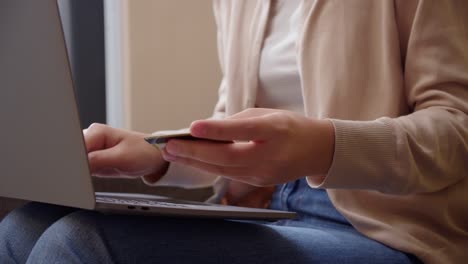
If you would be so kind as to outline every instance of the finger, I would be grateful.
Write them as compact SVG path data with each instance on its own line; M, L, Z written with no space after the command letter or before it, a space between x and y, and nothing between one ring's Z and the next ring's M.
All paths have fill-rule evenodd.
M116 151L114 147L109 149L99 150L88 153L88 158L90 171L92 175L98 174L97 173L101 170L105 169L107 170L110 168L115 168L119 165L117 163L119 156L118 151Z
M265 187L261 187L255 186L237 181L231 180L228 185L228 187L224 197L223 198L226 204L242 206L246 207L267 208L269 205L273 194L276 188L276 185Z
M188 158L210 164L230 167L249 166L258 161L262 150L259 148L258 143L253 142L231 143L215 143L208 141L201 140L197 141L175 140L169 140L169 141L164 149L168 157L173 156Z
M236 140L239 141L256 141L267 140L272 137L271 122L266 116L262 116L258 117L254 117L237 119L213 120L201 120L193 122L190 129L192 135L196 137L215 140L232 141Z
M235 181L230 181L226 192L226 196L230 198L230 200L239 200L241 196L242 197L249 193L258 188L258 187L246 184L241 182Z
M99 124L93 124L87 129L83 130L83 133L85 141L86 149L88 153L97 150L108 148L116 145L119 139L117 133L109 127L105 125Z
M229 167L214 165L187 158L178 157L172 162L177 162L177 163L192 167L200 170L231 179L242 182L248 183L248 177L249 168L243 167Z
M229 188L225 195L225 199L227 200L229 204L234 205L236 205L240 202L244 200L244 197L248 196L249 193L260 187L253 186L251 187L247 190L240 189L240 190L233 191L231 187L230 185L229 187ZM230 184L231 185L232 182L237 182L235 183L246 185L246 184L241 182L235 181L231 181Z
M226 117L226 119L241 119L245 118L258 117L268 115L275 113L283 112L283 110L276 109L262 108L251 108L244 110L233 115Z
M122 176L120 171L114 168L102 168L98 170L92 173L92 174L94 177L113 178L119 178Z
M224 197L223 197L220 202L221 205L229 205L229 204L226 198Z
M250 192L244 196L235 203L235 205L246 207L259 208L267 208L270 204L274 190L275 190L275 186L268 186L270 187L266 187L258 188Z
M88 153L96 150L103 149L105 145L105 135L102 133L96 133L98 132L91 130L87 129L83 131L86 149Z

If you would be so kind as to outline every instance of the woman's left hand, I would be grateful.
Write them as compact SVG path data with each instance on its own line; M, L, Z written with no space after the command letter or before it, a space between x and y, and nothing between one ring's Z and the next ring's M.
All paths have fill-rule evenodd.
M257 186L269 186L283 183L307 176L323 178L327 173L333 159L334 145L334 129L332 123L327 120L316 120L308 118L293 112L274 109L251 108L223 120L201 120L193 122L191 126L191 134L196 137L207 139L194 141L173 139L168 142L162 156L168 161L180 163L235 180Z

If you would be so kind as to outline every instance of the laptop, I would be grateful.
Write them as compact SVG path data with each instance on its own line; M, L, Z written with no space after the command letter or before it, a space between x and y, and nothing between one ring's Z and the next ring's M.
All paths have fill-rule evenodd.
M0 5L0 191L0 196L113 213L215 218L232 219L255 219L272 220L295 217L295 213L265 209L257 209L177 200L172 198L140 194L94 193L75 97L71 74L57 1L53 0L1 0Z

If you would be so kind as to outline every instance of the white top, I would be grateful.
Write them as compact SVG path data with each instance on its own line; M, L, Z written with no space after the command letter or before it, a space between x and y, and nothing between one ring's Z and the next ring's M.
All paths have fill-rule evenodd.
M256 107L281 109L304 113L304 109L300 78L297 63L297 53L296 44L298 33L301 6L302 0L274 0L270 10L270 15L265 34L265 37L261 54L259 72L259 82L256 101Z

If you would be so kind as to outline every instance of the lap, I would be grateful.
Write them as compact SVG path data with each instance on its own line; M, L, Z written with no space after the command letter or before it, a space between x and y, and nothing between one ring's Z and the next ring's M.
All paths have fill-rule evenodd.
M55 222L64 216L76 210L76 209L61 206L57 206L38 203L29 203L15 210L5 217L0 223L0 263L25 263L36 242L45 230Z
M299 227L251 222L201 219L114 215L106 215L89 211L76 211L60 218L58 221L48 221L49 226L34 246L29 260L47 260L53 262L51 258L63 258L91 263L137 263L166 262L191 263L195 262L214 263L244 263L248 262L261 263L360 263L364 262L381 263L410 263L406 255L367 238L351 228L327 227Z

